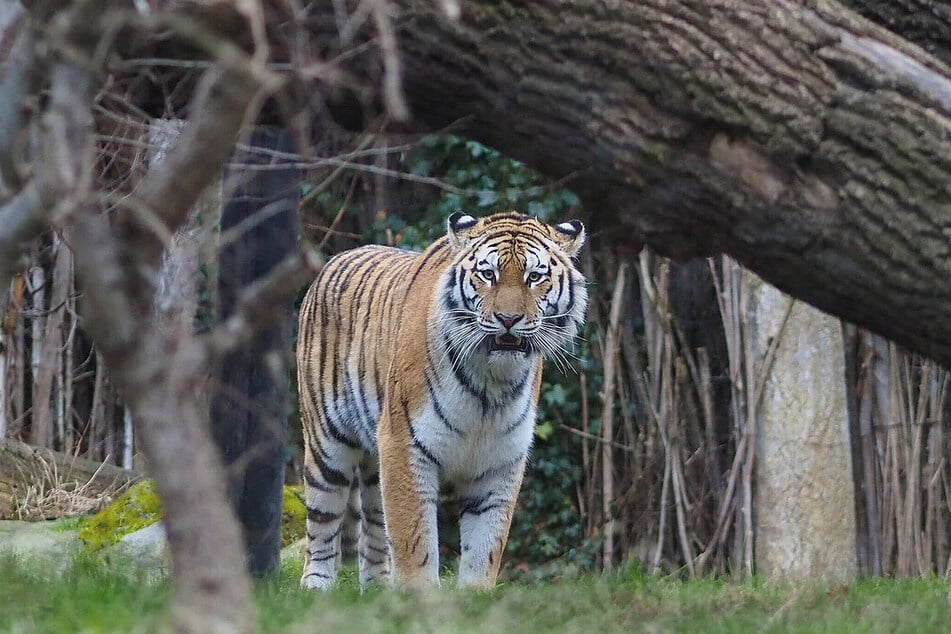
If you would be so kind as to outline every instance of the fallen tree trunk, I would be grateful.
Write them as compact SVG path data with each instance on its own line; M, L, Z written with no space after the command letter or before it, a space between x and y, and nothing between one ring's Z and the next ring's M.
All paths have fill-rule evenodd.
M947 186L951 179L951 83L947 65L836 3L760 0L591 2L584 0L461 4L461 15L455 22L434 9L431 0L403 0L395 27L404 87L417 129L462 122L463 132L557 177L567 177L603 226L620 222L631 242L645 242L666 255L681 257L728 253L784 291L947 364L951 362L951 206ZM329 3L313 3L311 27L318 42L332 42L338 26ZM371 78L383 65L370 46L365 56L352 58L352 70Z
M22 499L29 488L38 486L68 488L74 491L82 489L84 495L91 497L116 491L141 478L141 474L105 463L90 460L67 454L33 446L11 438L0 439L0 519L13 517L18 499Z

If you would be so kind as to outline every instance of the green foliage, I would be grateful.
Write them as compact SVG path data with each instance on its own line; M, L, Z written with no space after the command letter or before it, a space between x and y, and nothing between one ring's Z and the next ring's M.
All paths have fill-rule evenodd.
M0 554L0 603L3 607L3 617L0 621L0 632L105 632L146 633L157 631L160 614L168 602L169 590L166 584L148 585L144 571L138 570L128 561L114 560L106 563L101 556L82 552L61 571L54 572L37 562Z
M578 214L579 198L568 189L550 186L543 178L519 162L505 157L498 152L479 143L452 136L431 136L423 139L410 153L407 160L409 171L415 175L438 178L448 186L437 201L426 209L421 219L412 223L391 214L378 219L366 239L371 242L385 242L387 231L400 237L400 246L412 249L421 249L445 233L445 219L459 208L475 215L485 215L498 211L517 210L547 220L574 218Z
M286 546L304 537L306 530L306 510L303 486L285 486L283 491L282 524L282 546Z
M413 632L470 633L525 632L702 632L712 634L755 632L912 633L946 631L950 582L934 578L911 580L868 579L842 585L765 583L757 579L741 582L705 579L689 581L647 575L635 568L609 579L582 578L534 586L510 583L486 593L457 591L446 581L440 591L420 596L377 587L361 594L353 567L343 570L337 588L327 593L302 591L298 585L301 562L297 559L284 563L278 577L257 583L254 591L260 632L326 632L362 634ZM75 558L64 572L55 573L33 561L0 555L0 603L3 607L0 632L60 632L141 633L162 631L171 594L167 581L151 582L129 562L86 554Z

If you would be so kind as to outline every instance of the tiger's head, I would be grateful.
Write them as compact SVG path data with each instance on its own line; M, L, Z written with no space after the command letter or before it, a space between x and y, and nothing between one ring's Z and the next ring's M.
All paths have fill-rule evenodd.
M457 210L447 221L447 236L453 255L452 263L444 279L443 304L448 312L448 343L466 356L479 348L492 356L543 354L561 361L564 348L569 344L583 324L587 303L585 279L571 261L586 240L584 225L577 220L551 225L531 217L515 213L496 214L479 219Z

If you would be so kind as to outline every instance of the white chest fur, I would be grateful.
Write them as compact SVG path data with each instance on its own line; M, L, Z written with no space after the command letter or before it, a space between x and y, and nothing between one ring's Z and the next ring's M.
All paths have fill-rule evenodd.
M430 398L413 424L416 439L437 462L442 480L450 481L470 480L520 461L530 449L534 434L536 407L534 402L533 383L536 358L508 353L501 359L476 354L463 372L454 371L447 363L428 375Z

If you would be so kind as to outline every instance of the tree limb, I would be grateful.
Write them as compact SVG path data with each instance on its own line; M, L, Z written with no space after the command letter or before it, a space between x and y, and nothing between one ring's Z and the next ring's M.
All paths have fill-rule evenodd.
M951 211L946 184L951 181L951 116L948 67L935 57L834 3L769 0L697 2L656 0L598 3L585 0L463 4L460 19L452 23L433 11L430 0L402 0L398 34L405 90L418 128L438 128L458 119L466 123L466 133L555 177L578 172L571 184L605 227L618 222L626 231L613 234L636 244L646 242L665 255L688 257L727 252L783 291L951 365ZM330 7L316 3L310 24L316 38L328 38L337 26ZM369 77L379 65L370 52L351 60L351 71Z
M210 354L214 358L219 358L245 344L263 326L280 317L281 311L276 309L297 289L310 282L323 266L322 258L314 251L306 250L284 260L262 279L256 281L244 289L237 299L233 314L208 334L205 341Z

